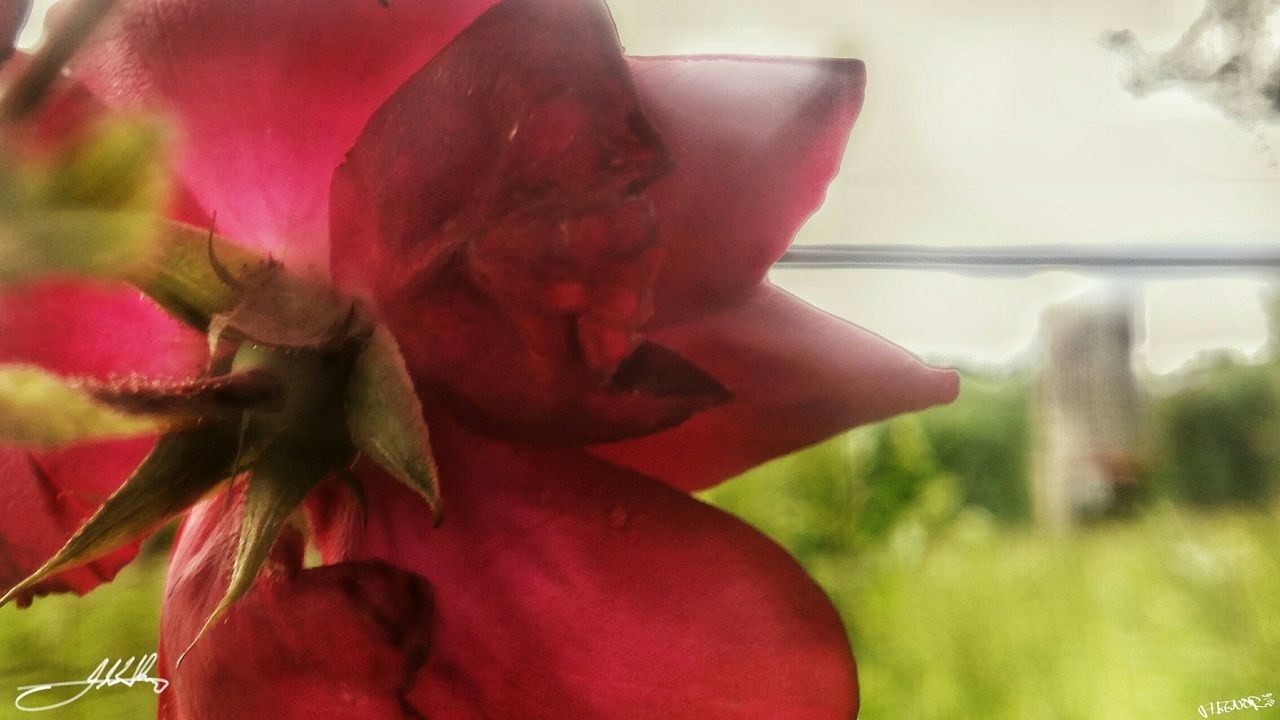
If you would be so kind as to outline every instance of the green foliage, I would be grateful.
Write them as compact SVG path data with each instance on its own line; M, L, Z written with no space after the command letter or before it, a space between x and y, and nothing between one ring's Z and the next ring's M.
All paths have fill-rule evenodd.
M744 515L763 515L761 505L776 506L768 531L796 550L863 547L882 538L930 487L947 488L965 508L980 509L1003 523L1024 524L1031 519L1031 476L1033 419L1030 410L1030 380L1025 376L994 377L965 376L955 403L860 430L759 469L706 494L715 503ZM1199 506L1254 505L1270 499L1280 482L1280 368L1274 365L1252 365L1221 358L1161 383L1166 387L1150 399L1151 461L1144 474L1148 502L1168 501Z
M764 532L795 552L802 554L847 551L857 543L860 524L849 521L860 515L858 509L863 460L862 446L868 442L865 435L853 434L835 438L803 453L782 458L703 494L704 499L753 522Z
M954 479L964 504L983 508L1004 521L1019 522L1029 520L1031 509L1028 475L1032 442L1027 380L1021 377L987 378L970 375L963 378L961 394L953 404L931 410L919 416L927 431L935 462Z
M51 274L66 273L122 279L153 255L163 207L167 200L169 179L165 163L165 131L152 121L114 120L75 140L43 163L19 158L11 154L0 154L0 283L20 281Z
M1183 382L1183 387L1156 401L1154 408L1158 451L1153 476L1154 490L1172 499L1201 506L1232 504L1255 505L1274 493L1280 468L1280 450L1275 438L1280 437L1280 391L1274 366L1249 366L1222 360L1195 373Z
M965 379L959 399L952 405L902 417L838 437L800 453L774 461L704 494L708 500L738 515L760 519L763 530L800 555L813 551L855 551L882 542L903 519L911 515L928 517L926 524L940 523L954 515L958 505L978 508L1004 521L1023 522L1031 516L1027 475L1030 445L1026 382Z
M888 423L839 437L800 453L777 460L703 494L705 499L752 522L793 552L802 556L818 553L856 553L884 541L887 534L910 516L931 525L947 520L954 512L957 504L952 479L940 473L931 456L924 430L916 417L902 417Z
M863 720L982 718L986 720L1095 720L1194 716L1197 707L1210 701L1279 690L1272 670L1280 665L1280 620L1273 611L1280 599L1280 523L1271 515L1187 516L1165 511L1134 523L1103 525L1067 539L1024 530L1000 530L964 522L920 545L893 544L864 556L813 556L806 559L810 569L831 594L846 621L859 662L864 701Z
M1280 664L1280 507L1268 505L1280 467L1274 442L1280 395L1276 368L1223 361L1171 381L1151 402L1156 461L1149 472L1153 489L1145 513L1134 519L1095 524L1061 537L1029 525L1030 424L1027 381L967 378L957 403L858 431L764 466L703 495L710 501L746 520L785 546L827 591L846 623L859 664L865 720L982 718L986 720L1124 720L1142 717L1189 717L1215 700L1279 691L1271 670ZM1205 506L1237 507L1208 514Z
M25 716L12 706L19 686L83 679L105 658L117 659L154 653L157 643L164 571L163 556L142 558L122 571L115 581L83 598L66 595L42 597L26 610L11 606L0 609L0 688L5 693L0 708L0 718ZM155 717L156 697L147 686L120 686L93 691L69 706L29 716L53 720L136 720ZM47 698L56 701L51 691Z
M865 720L982 718L986 720L1096 720L1194 716L1197 706L1221 699L1278 691L1271 669L1280 666L1280 532L1277 512L1194 515L1166 503L1136 521L1095 524L1066 537L996 521L992 513L974 506L959 507L954 473L927 474L938 458L901 419L782 459L705 495L780 541L826 590L844 619L859 663ZM895 481L916 489L894 493L858 487ZM925 414L915 428L926 428L937 419ZM871 467L885 478L859 477ZM914 445L916 458L903 457Z

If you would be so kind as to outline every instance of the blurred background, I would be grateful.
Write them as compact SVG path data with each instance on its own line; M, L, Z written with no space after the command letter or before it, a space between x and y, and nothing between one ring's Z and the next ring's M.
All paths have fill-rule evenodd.
M930 360L962 369L962 393L956 404L866 428L759 469L706 494L707 499L744 518L791 550L831 595L846 621L860 666L865 718L1063 720L1195 717L1215 701L1280 691L1280 424L1280 302L1274 273L1254 269L1000 272L979 268L780 269L770 279L831 313L867 327ZM978 247L1051 246L1082 254L1117 246L1203 255L1280 246L1280 3L1218 0L1065 0L702 2L694 9L676 0L611 3L629 51L644 54L724 52L859 56L869 67L866 103L828 202L803 230L797 245Z
M778 267L772 281L935 362L960 368L965 378L956 404L862 429L763 467L705 494L705 499L739 515L787 547L831 595L845 620L859 661L866 720L1190 718L1215 701L1280 691L1280 315L1274 269L996 271ZM635 54L728 53L853 56L868 62L867 102L826 205L803 230L797 245L1055 246L1081 251L1117 245L1181 249L1210 256L1219 248L1280 248L1280 17L1267 0L978 0L954 4L938 0L612 0L623 43ZM114 583L83 599L45 597L28 610L0 609L0 675L5 686L81 675L104 657L153 649L166 546L163 536ZM48 717L142 718L153 712L149 692L94 695ZM24 41L39 41L38 18Z

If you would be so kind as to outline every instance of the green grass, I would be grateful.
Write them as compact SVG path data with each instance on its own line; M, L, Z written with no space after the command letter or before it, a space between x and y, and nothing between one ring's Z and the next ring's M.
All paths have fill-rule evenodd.
M1198 706L1215 700L1280 691L1280 525L1269 515L1223 514L1195 518L1165 511L1135 523L1092 528L1072 537L1057 538L1026 531L995 531L980 520L960 521L950 532L929 541L907 538L864 556L810 557L809 567L833 598L847 622L859 661L866 720L983 718L989 720L1090 720L1193 717Z
M1280 506L1207 510L1158 503L1139 517L1085 526L1070 534L1054 535L1022 522L997 521L1004 507L997 502L980 509L965 503L975 478L960 475L973 469L942 461L936 445L920 441L919 428L938 421L936 412L868 428L765 466L705 494L705 498L748 521L792 552L829 594L846 623L859 664L864 720L1094 720L1198 717L1197 708L1215 701L1280 691ZM1280 706L1256 714L1280 716Z
M23 713L14 707L17 686L85 679L105 657L113 659L153 653L156 647L164 570L163 554L140 559L122 571L113 583L99 588L83 598L61 595L39 598L27 610L8 605L0 611L0 718L37 718L41 720L141 720L155 717L156 698L148 686L114 687L92 691L69 706L38 713ZM50 692L39 697L42 705L45 697L51 703L74 694L78 689L58 697Z

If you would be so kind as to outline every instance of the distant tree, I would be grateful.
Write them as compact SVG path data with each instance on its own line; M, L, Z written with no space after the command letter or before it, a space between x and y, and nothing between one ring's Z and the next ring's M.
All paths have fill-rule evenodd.
M1157 400L1155 407L1158 452L1152 480L1155 488L1173 500L1203 506L1260 503L1276 490L1280 461L1280 399L1275 368L1269 366L1248 365L1224 356L1181 379L1184 387Z

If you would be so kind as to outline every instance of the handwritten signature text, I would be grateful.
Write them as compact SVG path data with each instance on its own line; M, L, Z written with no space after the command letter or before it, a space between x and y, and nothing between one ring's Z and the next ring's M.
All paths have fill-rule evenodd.
M1216 701L1207 705L1202 705L1197 708L1198 713L1204 718L1233 712L1237 710L1252 709L1256 711L1276 705L1271 693L1265 693L1260 696L1256 695L1240 698Z
M149 674L156 664L158 657L155 652L145 656L114 660L104 659L86 679L33 685L19 687L15 705L19 711L36 712L64 707L78 700L91 691L121 685L131 688L138 684L150 684L155 694L163 693L169 687L169 680L153 677ZM77 688L81 688L76 694L56 702L44 704L36 696L48 697L48 693L63 688Z

